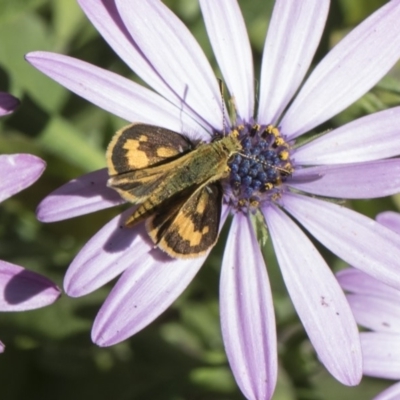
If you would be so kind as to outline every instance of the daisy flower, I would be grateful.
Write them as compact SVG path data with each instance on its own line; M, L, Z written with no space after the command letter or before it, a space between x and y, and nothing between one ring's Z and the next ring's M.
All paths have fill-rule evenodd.
M27 270L22 267L0 260L0 311L22 311L39 308L53 303L60 295L60 290L55 284L48 279L36 273ZM9 155L0 155L0 202L3 201L33 184L42 174L45 168L45 162L38 157L28 154L13 154ZM11 113L19 105L19 101L14 97L6 93L0 92L0 116ZM0 352L4 351L5 346L0 341Z
M368 376L394 380L400 380L400 315L399 311L400 291L385 284L358 270L352 269L346 269L338 273L337 277L343 289L349 292L347 297L357 323L370 331L360 333L363 358L363 373ZM400 214L393 212L385 212L377 215L377 221L400 235ZM395 400L400 398L400 381L376 396L373 400Z
M340 258L385 283L400 288L400 239L385 227L362 215L318 196L352 199L387 196L400 190L399 160L389 158L399 154L398 126L400 107L386 110L354 121L301 146L295 146L297 139L337 114L363 95L385 75L400 56L400 0L392 0L373 14L338 43L303 82L320 40L329 8L329 0L276 0L265 43L259 83L259 103L256 108L251 50L243 18L236 0L199 0L209 39L231 97L235 100L237 118L230 127L239 131L244 154L235 156L230 163L231 173L226 181L221 226L230 213L233 217L222 262L220 285L220 308L222 333L228 359L238 385L248 399L270 399L275 386L277 371L277 349L274 313L266 267L248 215L259 209L264 215L289 294L320 360L335 378L347 385L356 385L362 376L362 357L357 327L346 298L335 277L302 228ZM160 126L206 142L223 133L223 110L218 82L200 46L182 22L160 0L78 0L85 14L114 50L154 91L146 88L113 73L68 56L45 52L32 52L25 57L33 66L87 100L124 119ZM129 210L103 227L82 249L68 268L63 285L70 296L83 296L122 274L94 320L91 339L101 347L120 342L142 329L163 312L185 289L205 260L205 256L194 259L172 259L157 249L149 239L142 224L129 229L124 226ZM100 170L72 181L49 195L38 207L38 218L44 222L58 221L120 204L124 201L107 186L107 170Z

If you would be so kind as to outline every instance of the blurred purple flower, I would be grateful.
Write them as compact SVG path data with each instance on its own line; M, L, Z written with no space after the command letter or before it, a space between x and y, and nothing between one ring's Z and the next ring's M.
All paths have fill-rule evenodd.
M4 92L0 92L0 117L11 113L18 107L20 103L18 99L8 93Z
M347 298L357 323L370 331L360 333L363 358L363 373L369 376L387 379L400 380L400 314L399 310L400 298L400 291L389 286L358 270L352 269L346 269L338 273L337 277L343 289L349 292ZM400 213L386 212L377 215L377 221L400 235ZM375 400L396 400L400 398L400 381L373 398Z
M265 44L261 73L258 109L254 118L254 82L251 50L243 19L236 0L199 0L210 41L230 94L235 100L238 116L235 126L244 125L241 139L249 144L249 151L261 151L262 136L250 136L254 122L264 128L272 123L280 143L274 156L280 170L295 170L290 178L281 174L282 184L272 185L272 189L258 194L259 207L264 214L287 288L312 343L324 365L340 381L348 385L358 384L362 374L361 351L357 327L343 292L326 263L291 215L315 238L342 259L382 281L400 288L400 240L387 229L364 216L334 203L317 199L315 195L342 198L377 198L400 191L400 160L389 158L400 154L398 135L399 107L361 118L299 147L292 146L296 139L340 112L364 94L384 76L400 56L400 0L391 0L351 32L314 69L292 102L309 68L322 34L329 7L329 0L276 0ZM222 106L218 83L203 52L187 28L160 0L78 0L86 15L114 50L154 91L148 89L113 73L73 58L52 53L38 52L27 54L27 60L37 68L72 91L125 120L154 124L183 133L189 137L210 141L213 134L223 131ZM128 211L111 221L86 244L69 267L64 282L66 292L72 296L82 296L95 290L122 273L96 317L92 331L92 340L103 347L118 343L141 330L165 310L183 291L203 264L205 257L188 260L168 258L150 242L142 225L129 229L123 226ZM260 178L251 179L243 165L235 161L241 176L231 174L223 209L222 224L230 212L233 219L222 264L220 291L222 333L229 361L238 384L248 399L270 399L275 386L277 371L276 336L273 306L265 264L243 202L251 205ZM124 201L106 185L107 171L101 170L76 179L55 191L40 204L37 218L46 222L62 220L120 204ZM270 169L264 173L277 173L277 169Z
M60 295L60 290L55 284L46 278L36 273L26 270L19 266L0 260L0 311L22 311L39 308L53 303ZM45 162L38 157L28 154L12 154L10 155L0 155L0 202L5 200L26 188L35 182L41 175L45 168ZM19 102L16 98L6 93L0 93L0 115L4 115L11 112L18 106ZM4 344L0 341L0 352L4 352Z

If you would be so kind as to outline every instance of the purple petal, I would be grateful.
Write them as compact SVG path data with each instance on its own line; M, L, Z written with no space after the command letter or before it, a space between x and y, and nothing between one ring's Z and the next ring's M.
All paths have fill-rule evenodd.
M73 297L77 297L85 295L92 292L105 284L133 265L139 264L149 256L148 254L154 246L150 241L142 223L134 228L129 228L125 226L124 222L129 215L133 213L131 208L109 222L95 235L91 238L81 250L72 262L67 271L64 281L64 287L67 294Z
M203 118L204 124L218 130L222 129L222 105L221 96L215 76L200 46L186 27L161 1L125 0L116 0L117 7L126 27L144 55L152 65L159 75L163 77L170 87L179 97L184 99L183 110L185 110L185 105L195 111Z
M149 61L143 54L127 30L117 10L114 0L78 0L82 9L93 24L110 46L129 67L139 76L154 89L180 109L182 109L182 102L185 100L172 91L167 82L155 70ZM184 110L201 125L201 120L196 113L188 108Z
M395 232L399 234L400 234L400 214L396 212L390 211L386 211L388 212L383 212L377 215L376 218L377 222L378 222L383 225Z
M264 49L261 73L260 94L260 99L258 115L258 122L267 124L275 123L296 92L310 65L323 31L329 7L329 0L306 0L301 1L291 0L276 0L269 27Z
M347 298L352 310L357 323L366 328L379 332L385 332L400 335L400 316L398 302L394 302L384 299L368 295L352 294L348 294Z
M82 176L67 183L54 191L43 200L39 205L37 209L37 218L43 222L53 222L71 218L114 206L125 202L116 191L106 186L108 175L106 168Z
M400 154L400 142L398 138L399 133L400 107L390 109L375 113L355 120L316 139L311 141L296 149L295 154L296 163L302 165L324 165L371 161L392 157Z
M388 379L400 379L400 335L395 335L387 333L363 332L360 335L363 354L363 366L364 374L370 376Z
M400 0L391 0L353 30L338 44L327 55L314 70L302 88L281 122L281 130L292 139L314 128L340 112L358 99L370 89L386 74L399 58L400 54Z
M110 346L126 339L141 330L156 318L182 293L201 267L207 255L193 259L173 259L149 243L149 239L142 240L143 244L135 250L135 255L139 253L139 258L135 259L120 278L101 308L94 322L92 330L92 340L100 346ZM224 206L221 221L221 227L227 217L229 209ZM131 259L133 255L128 251ZM141 249L143 245L146 249Z
M7 115L11 113L18 107L20 103L18 99L11 95L5 92L0 92L0 117L3 116Z
M391 159L362 163L321 166L299 169L294 172L292 180L288 184L292 187L307 192L328 197L359 199L375 198L388 196L400 192L400 159Z
M289 212L319 241L326 247L349 264L361 270L392 287L400 289L400 236L371 219L351 210L333 203L292 193L286 193L282 198L283 207Z
M373 398L373 400L398 400L400 397L400 382L398 382L382 392L380 394Z
M400 291L393 288L375 279L369 275L359 270L352 268L348 268L337 273L336 276L342 288L352 293L377 297L396 303L400 303Z
M41 175L46 167L46 163L41 159L35 156L28 154L12 154L8 155L0 155L0 202L1 202L28 187L34 183Z
M43 307L51 304L58 299L61 293L58 287L51 281L43 276L31 271L25 269L19 266L0 260L0 311L24 311Z
M224 253L221 275L220 292L221 327L226 351L236 381L247 399L271 399L275 387L277 376L277 355L276 330L272 297L264 261L259 246L248 217L238 212L234 217Z
M100 346L109 346L120 342L130 337L145 327L161 314L184 290L194 277L204 262L206 257L200 257L194 260L190 259L173 259L157 250L152 254L147 253L146 257L136 260L135 265L126 270L106 299L95 320L92 331L92 340Z
M239 116L247 122L253 117L254 109L254 81L252 55L250 44L245 24L240 9L236 0L222 2L213 0L200 0L200 4L208 35L216 58L223 76L231 95L234 99Z
M194 137L203 136L209 139L209 134L182 111L182 107L176 107L154 92L118 75L74 58L53 53L41 52L33 52L26 55L26 59L36 68L73 92L100 107L128 121L140 121L144 123L154 124L180 132L182 131Z
M0 354L4 352L5 350L5 346L0 340Z
M357 326L345 296L329 267L311 242L295 223L284 213L276 207L266 207L264 212L271 235L275 251L284 280L294 306L321 361L332 375L342 383L348 385L357 385L362 378L362 358Z

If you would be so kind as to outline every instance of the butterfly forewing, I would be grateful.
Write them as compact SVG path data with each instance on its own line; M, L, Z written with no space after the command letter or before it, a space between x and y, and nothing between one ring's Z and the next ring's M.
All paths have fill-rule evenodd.
M143 124L133 124L123 128L116 133L109 144L106 155L108 168L110 177L116 175L143 169L170 161L186 152L191 150L193 146L189 140L183 136L175 132L159 127Z
M153 214L147 221L146 227L150 236L154 242L160 248L172 257L188 258L195 257L205 253L216 241L218 237L221 212L222 196L222 188L219 182L215 182L205 186L201 186L187 197L184 193L178 198L172 199L170 204L167 205L168 213L164 209Z

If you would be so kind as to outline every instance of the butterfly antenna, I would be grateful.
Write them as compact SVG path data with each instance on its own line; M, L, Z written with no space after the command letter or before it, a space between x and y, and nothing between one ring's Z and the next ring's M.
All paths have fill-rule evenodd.
M256 156L249 155L243 154L245 153L240 153L242 157L258 162L263 165L267 167L272 168L276 170L288 174L286 175L291 175L292 171L290 169L286 169L278 166L273 165L270 163L263 161L259 160Z

